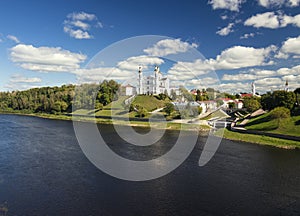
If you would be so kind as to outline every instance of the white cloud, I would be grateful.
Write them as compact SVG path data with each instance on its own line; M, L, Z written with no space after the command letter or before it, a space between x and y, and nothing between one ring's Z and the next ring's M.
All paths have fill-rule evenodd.
M93 14L89 14L84 12L80 12L78 13L74 12L72 13L67 15L67 18L74 20L87 20L91 21L97 19L97 17Z
M92 82L91 83L97 82L97 83L106 79L107 80L113 79L119 81L132 80L133 82L137 81L135 80L137 73L135 69L135 71L131 71L121 70L119 68L113 67L98 67L100 68L83 69L79 69L73 72L77 75L77 81L80 83Z
M156 43L154 46L144 49L144 52L148 54L148 55L157 56L161 56L161 57L173 54L184 53L190 50L191 49L199 47L195 44L189 44L188 42L184 42L179 39L165 39Z
M178 62L171 67L168 72L168 76L173 80L178 80L183 81L185 80L198 78L203 75L210 73L212 70L213 72L213 66L209 64L209 62L205 60L198 59L193 62Z
M215 10L216 9L226 9L232 11L239 11L239 9L241 6L241 4L245 1L241 0L210 0L207 2L213 6L211 7Z
M241 39L247 39L252 37L252 39L255 35L255 33L248 33L244 34L244 35L239 38Z
M235 46L225 50L219 55L217 57L215 60L210 60L210 64L212 64L216 70L229 69L237 69L256 66L260 66L265 65L272 64L272 62L267 62L268 58L269 58L271 53L276 50L276 46L270 46L266 48L259 48L247 47L239 46Z
M283 14L279 12L278 13L272 12L265 12L267 13L257 14L247 19L244 23L245 26L252 26L256 28L267 28L274 29L286 27L288 25L293 25L300 28L300 14L295 16L290 16Z
M296 37L298 38L290 38L285 41L282 46L279 52L276 56L278 58L282 58L286 59L290 56L288 55L294 55L294 57L300 56L300 36Z
M146 56L147 55L143 55L141 56L137 56L131 57L125 60L118 63L117 66L118 68L122 70L137 71L139 66L141 66L144 70L148 69L148 66L151 66L160 65L164 63L164 60L160 58L156 57Z
M86 56L82 54L73 53L67 50L63 50L62 48L58 47L35 47L32 45L19 44L10 49L10 54L11 60L21 66L22 68L34 71L51 72L72 72L72 71L80 68L79 64L85 60Z
M262 78L268 77L276 75L276 72L271 70L258 70L252 69L243 73L233 74L224 74L222 80L227 81L241 81L252 80L256 80Z
M249 92L251 89L251 83L237 82L232 82L230 83L221 83L220 85L212 86L211 87L221 91L222 92L235 93L245 92Z
M64 22L64 32L69 34L71 38L72 37L78 39L89 39L93 38L89 31L91 28L91 26L98 28L103 28L102 22L98 21L98 20L97 16L93 14L90 14L83 12L76 13L74 12L72 13L67 15L67 19Z
M39 77L24 77L23 75L17 74L15 74L11 76L8 83L4 85L5 88L10 90L14 90L16 89L20 90L24 90L37 87L40 87L40 85L42 81Z
M20 43L20 41L16 36L12 35L7 35L7 38L10 40L14 41L16 43Z
M81 69L75 70L73 73L77 75L78 80L80 83L87 82L98 82L105 79L113 79L119 81L128 81L132 84L137 84L137 74L139 66L142 66L143 70L147 70L150 66L154 67L154 65L160 65L164 63L164 60L157 57L153 57L144 55L140 56L133 56L123 61L118 62L115 67L100 67Z
M234 31L233 30L232 28L234 27L234 23L229 23L229 25L223 28L216 32L218 35L222 36L226 36Z
M270 85L272 86L277 85L281 85L283 84L283 80L280 78L276 78L277 77L273 78L265 78L255 81L255 83L258 87L259 85L262 86L266 86Z
M37 77L25 77L19 74L15 74L11 76L10 82L13 83L40 83L42 82L41 78Z
M290 75L300 75L300 65L298 65L291 68L280 68L276 70L268 70L252 69L235 74L224 74L222 80L227 81L239 81L254 80L258 80L264 78L276 77L280 77Z
M281 7L285 5L285 6L290 7L294 7L299 6L300 2L300 0L258 0L259 5L260 5L267 8L277 7Z
M248 93L251 89L247 83L255 82L257 90L263 93L267 91L274 90L279 90L284 88L285 82L287 80L289 81L289 85L290 89L294 89L299 87L300 77L300 64L291 68L280 68L276 70L268 70L252 69L236 74L225 74L221 80L231 83L226 83L225 87L234 91L234 88L229 86L235 86L235 82L242 83L247 86L248 90L245 89Z
M84 31L80 29L75 30L71 28L67 27L64 27L64 31L65 33L69 33L70 36L77 39L90 39L94 37L92 36L86 31Z
M251 67L258 66L269 65L273 63L272 61L269 61L272 52L273 52L277 49L274 45L266 48L258 48L248 47L236 46L227 49L222 52L214 59L210 59L204 60L198 59L192 62L178 62L169 69L168 73L174 80L178 80L193 79L196 77L201 77L214 71L215 70L231 70ZM241 75L249 79L253 79L256 77L253 75ZM262 72L260 72L259 76L263 76ZM234 77L229 76L228 80ZM239 79L235 78L237 80Z

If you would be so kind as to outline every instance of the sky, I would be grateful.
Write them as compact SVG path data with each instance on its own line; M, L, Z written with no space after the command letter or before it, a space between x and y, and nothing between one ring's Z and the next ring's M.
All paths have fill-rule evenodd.
M173 86L183 84L189 88L203 88L212 87L229 93L250 92L252 81L256 86L257 92L262 93L283 88L287 80L291 91L300 86L300 0L228 0L142 1L123 1L111 0L106 2L97 0L60 0L42 1L0 0L0 91L12 91L44 86L56 86L86 82L98 82L102 79L113 78L122 83L135 83L138 67L142 65L144 73L150 73L156 65L160 66L162 72L170 78Z

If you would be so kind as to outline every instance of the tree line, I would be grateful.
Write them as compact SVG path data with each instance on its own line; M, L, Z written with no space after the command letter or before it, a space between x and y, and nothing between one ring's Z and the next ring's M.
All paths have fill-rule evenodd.
M114 100L117 99L120 85L113 80L107 81L105 80L98 84L83 84L78 86L72 85L63 85L59 87L48 87L34 88L22 91L0 92L0 110L8 112L13 111L28 113L47 113L51 114L64 113L68 113L72 112L72 107L75 109L100 109Z
M261 97L247 97L243 99L244 106L248 111L252 112L257 110L261 108L265 110L271 111L279 107L280 107L284 108L290 112L294 115L299 115L300 113L299 101L298 100L300 92L300 88L298 88L294 91L289 91L279 90L271 92L267 92L266 94L261 95Z

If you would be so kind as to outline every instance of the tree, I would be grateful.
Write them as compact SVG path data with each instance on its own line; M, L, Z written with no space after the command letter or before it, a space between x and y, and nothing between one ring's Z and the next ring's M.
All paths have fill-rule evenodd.
M172 100L176 100L177 97L176 92L173 88L171 91L171 92L170 96Z
M246 108L249 112L253 112L261 108L261 104L260 103L256 97L246 97L243 102L244 104L244 108Z
M269 115L270 115L271 119L280 119L289 118L291 115L290 110L284 107L277 107L271 111Z
M167 115L170 115L175 109L174 105L171 103L167 103L165 109L164 107L164 111L165 111Z
M295 96L296 94L296 100L297 104L295 105L299 106L299 100L298 102L299 97L298 99L298 94L300 94L300 88L298 88L294 90Z
M145 117L147 115L148 111L143 107L139 106L137 109L137 117Z
M194 101L193 96L185 87L181 86L180 87L179 89L183 97L188 101Z
M223 105L224 103L224 101L220 99L219 99L215 102L217 102L217 106L219 107Z
M296 102L296 95L294 92L290 92L279 90L281 91L275 91L272 93L268 93L262 96L261 101L262 105L264 109L271 110L277 107L285 107L291 110L294 106Z

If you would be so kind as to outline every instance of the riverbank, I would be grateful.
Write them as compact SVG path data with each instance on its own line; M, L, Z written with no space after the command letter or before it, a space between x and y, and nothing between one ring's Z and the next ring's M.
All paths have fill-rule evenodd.
M145 121L148 119L143 119L143 121L134 120L127 122L129 121L121 120L114 120L106 118L97 118L99 117L94 118L93 116L76 116L61 114L56 114L36 113L32 113L10 112L6 112L0 111L0 114L15 115L19 115L35 117L47 119L58 120L72 121L89 122L94 122L98 124L111 124L127 126L149 128L150 126L150 125L149 121ZM208 134L211 128L210 127L206 125L192 124L183 124L175 122L167 121L167 125L163 122L153 122L151 123L151 127L156 128L154 129L176 130L197 130L204 133L206 135Z
M300 149L300 142L289 140L270 137L261 135L247 134L242 134L237 132L229 131L228 129L224 129L224 133L223 136L220 128L219 130L215 132L215 136L221 136L225 139L234 141L238 141L256 144L262 145L266 145L284 149ZM33 113L8 112L0 112L0 114L21 115L42 118L46 119L61 120L70 121L93 122L100 124L114 124L127 126L138 127L150 127L149 121L130 121L128 124L128 121L114 120L114 122L110 119L105 119L89 117L78 116L74 118L70 115L65 115L61 114L59 115L53 114L37 113L31 114ZM176 130L197 130L203 133L203 135L207 135L211 128L205 125L188 124L184 124L172 122L167 122L167 125L159 122L155 122L150 126L157 129Z
M225 128L222 136L222 131L223 129L219 129L221 130L216 131L215 135L217 136L221 136L226 139L234 141L237 141L251 143L261 145L266 145L284 149L300 149L300 142L291 140L276 138L262 135L248 134L244 134L236 132L231 131Z

